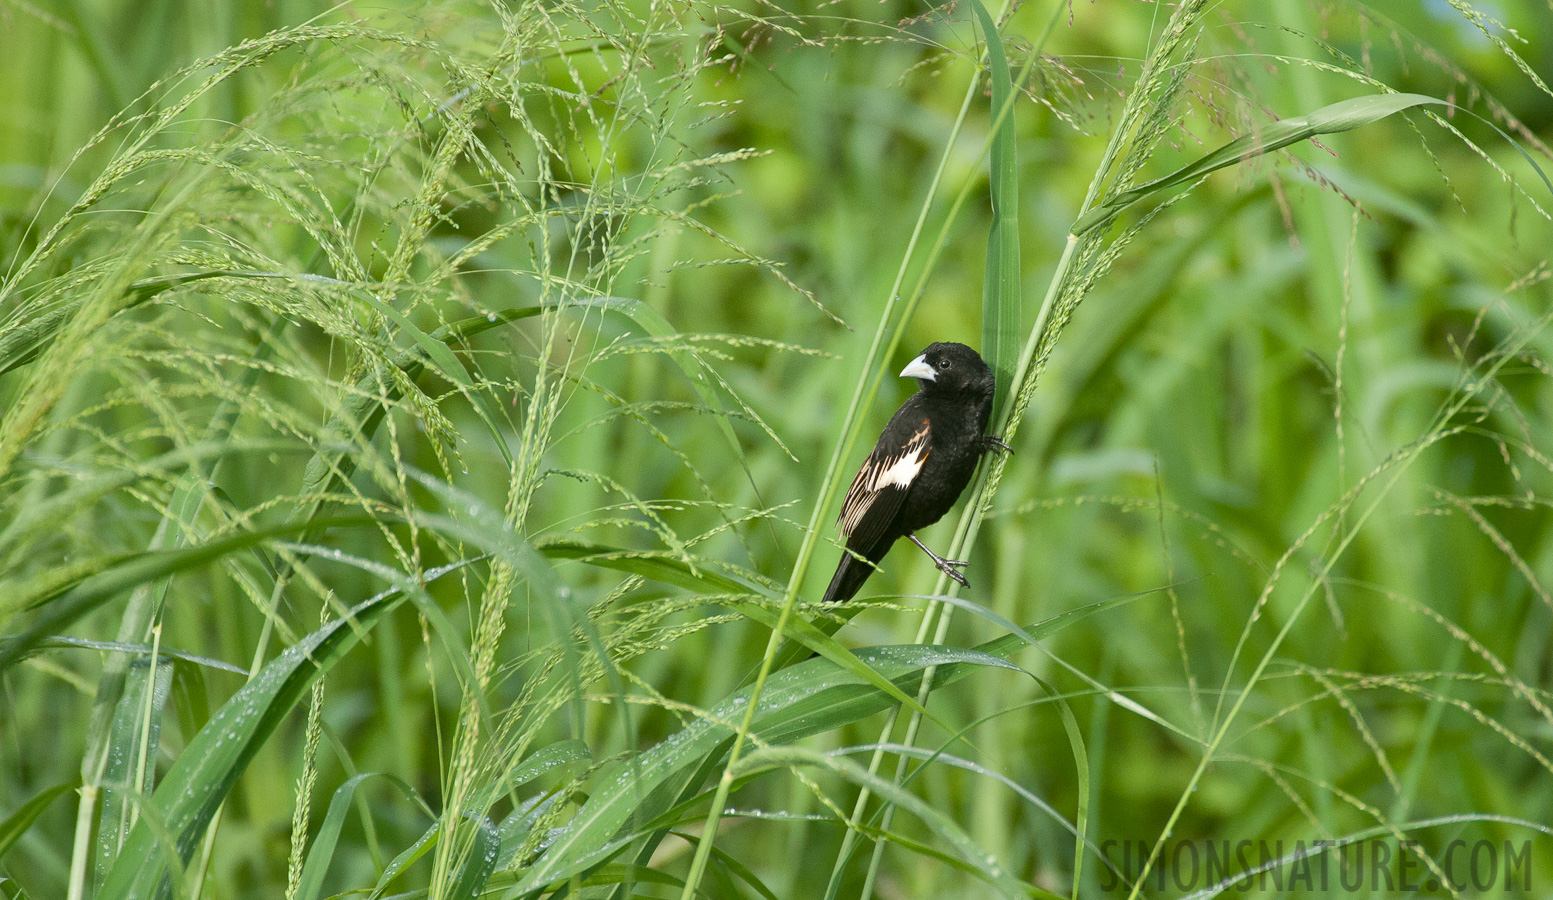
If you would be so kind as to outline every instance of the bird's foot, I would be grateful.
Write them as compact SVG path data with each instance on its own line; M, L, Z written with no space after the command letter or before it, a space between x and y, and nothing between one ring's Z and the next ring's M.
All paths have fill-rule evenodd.
M967 562L942 559L935 560L935 565L938 570L960 584L962 587L969 588L970 584L964 575L955 568L955 566L964 566L968 564Z
M997 451L1005 453L1012 453L1012 447L996 436L987 435L982 438L982 453Z
M913 534L908 537L914 543L933 560L936 568L941 572L957 582L963 587L969 588L969 581L956 569L970 565L969 561L952 560L940 556L927 547L922 541Z

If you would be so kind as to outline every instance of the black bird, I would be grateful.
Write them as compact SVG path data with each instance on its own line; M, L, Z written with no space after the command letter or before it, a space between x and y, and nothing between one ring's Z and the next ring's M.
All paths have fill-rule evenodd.
M920 388L894 414L848 490L839 518L846 549L823 599L842 602L853 597L899 537L908 537L933 559L937 568L966 587L969 583L957 569L969 563L940 557L921 542L913 533L938 521L951 509L972 478L981 455L991 449L1009 450L1000 439L985 434L993 406L995 382L993 371L972 348L958 343L939 342L931 345L899 374L919 380Z

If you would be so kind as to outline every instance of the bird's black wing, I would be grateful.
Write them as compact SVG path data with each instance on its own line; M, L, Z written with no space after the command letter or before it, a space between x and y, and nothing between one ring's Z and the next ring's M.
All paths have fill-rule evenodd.
M931 449L931 427L928 419L918 414L893 418L873 450L860 469L844 500L839 519L842 534L849 548L867 555L877 542L886 535L914 481L922 469Z

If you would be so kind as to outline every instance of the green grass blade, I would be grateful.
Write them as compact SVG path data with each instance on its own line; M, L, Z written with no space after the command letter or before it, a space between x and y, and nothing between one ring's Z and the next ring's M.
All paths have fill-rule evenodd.
M385 868L369 896L374 898L382 895L388 885L408 868L425 856L434 847L436 839L441 835L441 820L432 823L424 833L412 844L393 858Z
M187 861L210 821L250 761L318 677L343 658L381 618L405 600L406 590L396 588L368 599L281 653L230 699L195 736L173 764L149 802L177 844L178 854ZM135 900L152 897L167 874L166 867L150 860L159 842L143 818L126 841L98 896L104 900ZM428 582L458 567L461 563L427 573Z
M77 782L69 782L45 789L37 794L4 821L0 823L0 859L15 844L52 802L60 796L76 790L79 786Z
M770 597L773 593L747 580L718 575L703 568L696 572L680 559L664 554L625 551L574 541L566 541L546 545L538 549L546 556L575 559L592 564L627 572L704 593L741 595L755 593ZM890 695L900 702L928 717L941 726L947 727L911 697L874 671L821 629L795 616L785 626L786 633L806 647ZM735 603L734 607L744 615L774 630L777 625L777 614L755 603Z
M627 550L578 540L567 539L546 542L537 547L540 554L548 558L573 560L594 566L632 574L703 594L756 595L775 599L775 592L753 580L716 571L722 567L717 561L698 558L695 570L677 555L654 551Z
M736 858L719 848L713 846L711 850L712 859L731 872L757 892L762 897L766 900L778 900L777 895L755 875L756 874ZM681 832L674 832L687 840L691 837Z
M604 861L635 836L617 837L630 820L651 821L663 810L642 808L642 799L687 767L700 765L713 750L719 748L734 732L723 723L739 720L753 690L747 687L720 702L709 712L648 751L622 763L605 776L563 834L525 874L515 894L534 892ZM891 696L824 659L814 659L769 676L750 733L764 743L781 744L847 724L898 702ZM961 677L973 668L990 664L987 652L921 645L863 648L855 655L897 686L911 685L929 665Z
M925 717L940 727L951 730L947 723L927 711L917 699L907 694L822 630L800 617L793 617L788 621L786 633L816 653L863 681L871 684L905 706ZM777 616L768 609L752 604L740 604L736 607L747 616L773 629L777 626ZM996 657L986 656L986 664L1003 667L1010 666Z
M417 793L411 786L396 776L385 773L368 772L359 774L348 779L334 792L325 816L311 844L294 897L298 900L317 900L321 892L323 881L345 822L355 790L359 785L370 778L382 777L407 796L419 800Z
M34 361L45 351L61 329L80 308L85 300L75 298L46 304L32 311L28 317L0 334L0 376ZM151 278L135 282L126 289L129 298L117 309L121 312L139 306L165 291L185 284L221 277L279 277L260 273L213 270L201 272Z
M244 533L195 547L107 557L104 568L49 599L45 610L27 631L6 641L0 652L0 672L4 670L32 651L40 641L64 628L92 610L131 589L163 577L198 567L234 552L241 551L279 536L303 530L308 523L287 523ZM357 516L331 518L329 524L339 526L367 524L371 519Z
M1079 891L1083 875L1083 863L1088 843L1087 835L1091 787L1088 753L1079 723L1066 699L1052 685L1037 679L1053 697L1058 708L1074 759L1076 779L1075 829L1077 833L1075 842L1071 900L1079 900Z
M953 847L959 857L1003 897L1023 900L1029 896L1028 888L993 860L948 816L917 796L888 780L875 775L850 760L799 747L773 747L756 750L738 765L738 774L745 774L769 767L813 766L830 770L877 794L889 802L912 813L946 843Z
M573 739L565 739L545 747L529 756L506 780L504 790L512 790L556 769L591 760L591 751L584 741Z
M640 800L675 774L702 761L732 734L721 722L736 716L749 700L749 687L723 700L709 713L635 759L618 765L592 793L567 830L525 874L515 894L531 893L602 862L632 839L615 837L630 819L651 820L664 810L640 808ZM780 745L849 724L897 703L893 697L824 659L812 659L770 675L762 693L761 711L750 732L766 744ZM899 688L915 685L923 670L937 667L937 685L950 685L972 672L1098 612L1135 600L1139 595L1128 595L1097 602L1057 615L971 649L929 645L901 645L858 649L854 655Z
M386 402L392 402L400 396L398 385L391 381L381 386L376 372L366 372L355 382L354 389L343 394L340 408L331 418L337 427L349 429L358 427L363 440L371 439L387 410L382 393L386 388ZM444 347L447 342L465 340L491 328L538 315L554 304L541 304L507 309L485 316L466 317L424 335L426 344ZM349 478L355 469L354 457L347 451L332 448L319 450L305 466L302 494L308 496L329 492L335 485ZM425 367L429 355L421 341L417 340L416 346L399 354L393 362L411 379L418 377ZM498 441L498 445L504 447L504 441Z
M515 463L506 439L487 406L485 396L473 377L444 341L435 338L420 329L402 312L366 292L358 292L355 296L373 309L394 321L404 333L409 334L424 355L435 367L439 375L458 387L478 416L490 431L493 442L511 468Z
M1070 234L1078 236L1107 223L1123 210L1156 193L1193 181L1219 169L1271 152L1318 135L1342 132L1370 124L1407 109L1423 105L1449 105L1446 101L1420 94L1395 93L1361 97L1330 104L1306 115L1272 122L1254 133L1237 138L1198 160L1170 174L1123 193L1083 215L1074 224Z
M992 210L992 221L987 246L982 306L982 354L996 375L997 387L994 416L1008 398L1022 342L1021 315L1018 163L1014 97L1009 65L996 25L980 0L969 3L984 34L991 84L991 117L993 124L989 163L989 182Z
M618 864L611 864L599 867L591 874L580 882L582 887L599 887L617 885L653 884L674 888L682 888L685 882L681 879L644 865ZM697 890L697 896L708 896L704 892ZM633 894L632 897L641 896Z
M473 842L467 851L468 855L458 878L448 896L452 900L472 900L481 893L495 870L501 846L501 839L493 823L484 814L476 817Z
M133 656L150 656L154 650L152 644L115 641L99 641L56 635L41 639L34 646L34 650L67 649L88 649L106 653L121 653ZM249 671L221 660L195 654L165 646L154 648L156 655L246 676Z

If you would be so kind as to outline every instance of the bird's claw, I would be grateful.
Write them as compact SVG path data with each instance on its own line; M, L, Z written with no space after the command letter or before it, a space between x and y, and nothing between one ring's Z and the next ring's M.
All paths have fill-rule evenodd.
M945 559L935 564L938 570L960 584L963 588L970 588L969 583L965 576L954 567L968 565L966 562L949 560Z
M933 561L937 569L957 582L963 587L969 588L969 582L956 568L970 565L969 561L953 560L939 556L929 548L914 534L909 534L909 539L928 555Z
M995 451L1012 454L1012 447L996 436L987 435L982 438L982 453Z

